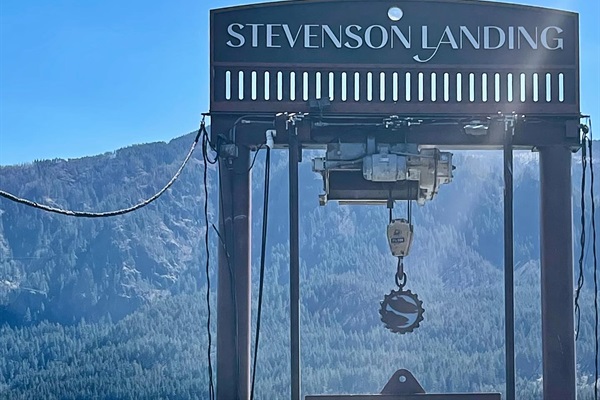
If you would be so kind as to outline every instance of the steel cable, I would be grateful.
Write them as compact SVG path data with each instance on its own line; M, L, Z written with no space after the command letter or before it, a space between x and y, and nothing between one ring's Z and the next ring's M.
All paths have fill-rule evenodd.
M201 136L207 133L203 125L198 131L189 151L181 165L175 174L167 184L159 191L151 197L133 206L127 208L105 212L97 212L75 211L53 207L35 202L30 200L24 199L2 190L0 190L0 196L8 199L12 201L45 211L73 217L92 218L100 218L117 216L127 214L142 208L148 205L157 199L171 187L179 177L190 160L192 155Z

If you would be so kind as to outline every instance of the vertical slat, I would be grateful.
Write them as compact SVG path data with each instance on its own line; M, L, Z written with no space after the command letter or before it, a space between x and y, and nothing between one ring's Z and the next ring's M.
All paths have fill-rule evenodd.
M320 100L319 99L323 98L323 85L322 87L323 79L323 74L319 71L315 71L314 75L315 77L315 85L314 83L315 89L315 94L314 99Z
M274 101L273 102L277 101L277 70L272 68L273 69L269 69L270 84L269 89L270 101Z
M295 101L297 100L297 96L298 76L296 71L289 71L289 76L290 86L289 91L290 97L290 101Z
M506 102L510 102L509 103L514 101L514 86L513 88L514 80L514 74L512 73L507 73L505 74L506 80L505 78L506 94Z
M519 82L519 88L518 93L519 91L519 96L518 101L522 103L526 102L527 100L527 74L525 73L521 73L518 80Z
M231 69L231 85L232 97L232 101L239 101L238 95L239 91L240 84L239 77L239 70L235 69Z
M540 75L542 75L538 72L534 72L531 77L532 87L532 101L536 103L540 101L541 97L540 86Z
M430 97L432 102L438 102L442 100L443 100L443 91L441 96L440 94L440 77L444 74L435 73L431 73L430 76ZM443 88L443 83L442 85L442 90Z
M573 89L576 88L576 74L571 71L569 72L563 72L564 76L564 103L575 104L577 100L577 92Z
M369 101L369 102L373 100L373 76L372 72L368 71L370 72L364 72L364 76L366 81L365 84L365 92L364 98L361 96L362 101Z
M478 90L477 82L479 81L476 74L472 72L467 73L468 79L468 98L467 100L471 103L476 102L480 102L480 96L479 98L480 90Z
M250 81L251 87L251 95L250 97L252 101L256 101L258 97L258 89L259 87L258 82L257 71L253 70L250 77L251 83Z
M442 74L441 82L442 100L445 102L450 102L452 98L450 88L452 84L451 79L451 74L448 72L446 72Z
M540 102L545 103L547 102L547 98L553 99L552 98L552 92L551 87L549 88L547 84L547 79L546 75L549 72L545 71L541 73L540 74L539 78L540 92Z
M564 72L563 74L562 72L558 74L558 84L559 88L558 101L560 102L564 102L565 100L565 92L564 94L565 85L564 87L565 81L564 77L565 79Z
M339 85L338 81L337 76L339 72L330 71L328 74L328 97L330 101L332 101L339 100L339 96L336 95L336 90Z
M401 99L405 102L409 102L413 100L412 91L412 76L411 72L408 71L402 74L401 74L400 78L402 82L403 88L402 92L400 94Z
M347 72L345 71L335 72L335 76L334 78L335 82L334 87L334 100L336 99L340 101L347 101L348 86L347 79Z
M504 77L502 73L500 73L496 72L495 74L494 72L494 101L498 103L501 102L505 102L506 100L506 95L505 82L506 78Z

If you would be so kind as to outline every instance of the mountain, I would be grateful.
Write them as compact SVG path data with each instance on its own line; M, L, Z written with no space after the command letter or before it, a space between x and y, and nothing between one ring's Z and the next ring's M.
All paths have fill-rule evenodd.
M158 201L129 215L99 219L82 219L46 213L0 198L0 348L5 356L0 366L0 397L31 398L208 398L207 323L202 170L202 158L198 150L177 182ZM402 367L410 369L428 392L459 391L502 391L504 381L502 160L500 152L457 152L454 182L443 186L433 202L414 208L415 233L411 255L405 260L409 288L425 303L425 321L412 334L396 335L386 330L379 319L379 303L394 286L396 260L390 255L385 236L388 216L385 207L317 205L322 179L309 168L312 151L305 151L300 177L303 393L378 393L394 371ZM194 137L189 135L164 143L138 145L93 157L69 160L39 160L30 164L0 167L0 188L33 201L67 209L103 211L127 207L151 196L169 180L179 166ZM539 267L539 188L537 154L528 152L515 153L515 278L518 399L540 398L541 357ZM271 169L271 194L264 308L257 386L258 398L284 398L289 391L288 332L288 248L287 152L274 151ZM593 321L590 248L586 246L586 283L581 297L582 311L581 337L577 344L580 398L591 397L593 374ZM253 281L257 292L264 165L262 154L253 168ZM574 239L579 242L581 164L576 155L573 165ZM215 337L217 237L210 228L212 328ZM218 192L216 168L208 165L209 223L217 224ZM405 206L399 203L394 215L403 215Z

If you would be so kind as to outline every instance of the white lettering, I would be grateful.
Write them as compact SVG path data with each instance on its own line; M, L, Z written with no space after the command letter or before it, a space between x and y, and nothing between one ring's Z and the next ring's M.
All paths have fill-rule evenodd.
M225 43L230 47L236 47L234 48L242 47L245 43L245 38L241 33L234 31L234 27L236 27L240 30L243 29L244 25L242 24L237 23L233 23L228 26L228 34L232 37L238 40L238 43L234 43L230 40Z
M379 25L373 25L368 27L365 31L365 42L367 46L373 49L380 49L386 46L388 41L388 32L383 26ZM374 28L380 29L381 35L381 43L377 46L373 44L371 34Z
M352 49L356 49L362 47L363 43L363 39L358 35L358 32L362 29L360 26L356 25L350 25L346 27L345 33L348 38L353 40L357 43L355 45L351 45L347 40L344 44L345 47ZM356 33L352 32L352 28L356 28Z
M512 50L516 47L514 47L515 42L514 35L514 28L513 26L509 26L508 29L508 48Z
M302 47L308 49L359 49L364 47L375 50L384 49L398 49L398 54L402 56L400 52L412 48L412 27L395 25L338 25L316 24L294 25L272 23L267 24L251 23L253 24L232 23L227 26L226 46L237 49L246 46L256 48L289 48ZM462 25L439 27L423 25L421 29L420 51L412 57L416 62L425 63L433 59L442 48L448 56L447 50L495 50L499 49L508 50L522 49L526 51L535 50L562 50L564 46L563 29L557 26L538 27L526 26L500 26L488 25L482 26Z
M252 29L252 47L258 47L258 29L260 26L264 26L264 24L248 24Z
M541 37L541 41L544 48L551 50L563 49L563 38L557 37L554 38L555 45L551 47L548 41L548 34L550 30L555 30L557 35L563 32L562 28L555 26L549 26L542 30Z
M336 37L334 32L332 30L328 25L323 25L322 28L322 47L325 48L325 36L329 37L329 38L336 48L341 48L342 46L342 27L340 24L339 29L339 37Z
M426 25L422 26L422 49L426 49L435 50L435 47L428 46L428 26L424 26Z
M280 48L282 46L280 45L274 45L273 42L273 38L279 37L280 35L273 32L273 27L281 27L281 24L267 24L266 27L266 47L276 48Z
M535 40L524 27L520 26L518 28L518 47L520 50L521 46L521 37L523 37L528 43L532 49L537 49L538 47L537 42L538 30L536 26L535 31Z
M484 49L499 49L505 44L506 38L505 32L499 27L495 26L484 26ZM495 30L498 34L498 43L492 47L490 40L491 36L491 30Z
M305 25L304 28L304 47L307 48L319 48L319 46L317 45L312 45L311 42L311 38L315 38L319 36L315 34L311 34L311 28L317 28L320 26L316 25Z
M286 37L291 48L293 48L295 45L302 30L302 26L299 27L295 35L293 37L288 24L285 24L282 26Z
M438 49L440 44L450 44L453 49L459 49L459 47L454 37L450 28L450 27L446 26L446 27L438 45ZM445 35L448 39L447 41L443 41Z
M442 44L450 44L453 49L459 49L458 45L453 35L449 26L446 26L444 30L436 47L432 48L426 48L428 49L432 49L434 50L430 57L426 59L422 59L417 55L413 56L413 59L418 62L425 63L431 60L437 53ZM447 40L444 39L447 38Z
M480 47L480 29L478 26L477 31L477 38L474 37L474 36L468 28L468 27L464 26L460 26L460 47L462 50L463 46L463 38L465 38L469 41L474 49L479 49Z
M394 48L394 36L396 36L402 43L406 49L410 49L411 47L411 28L409 25L408 30L408 38L406 37L399 27L395 25L391 27L392 34L390 42L391 42L391 48Z

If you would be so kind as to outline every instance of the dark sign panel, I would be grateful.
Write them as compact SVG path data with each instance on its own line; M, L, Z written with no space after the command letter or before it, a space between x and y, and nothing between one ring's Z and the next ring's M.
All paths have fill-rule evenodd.
M390 113L394 104L404 104L403 110L412 114L453 113L525 112L547 114L569 114L578 113L578 14L548 9L488 2L428 0L374 1L331 0L327 1L293 1L261 4L213 10L211 14L211 59L213 75L213 111L280 111L288 105L287 111L303 111L308 100L329 99L332 112Z

